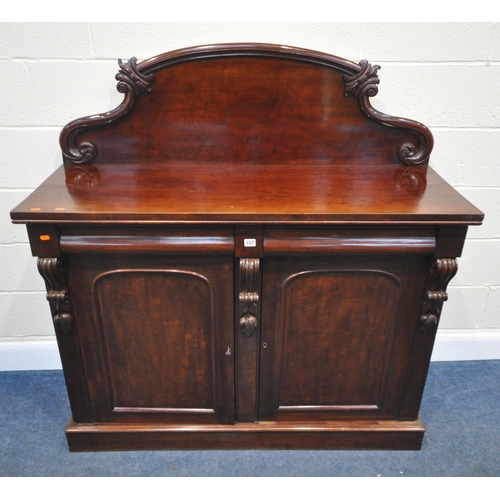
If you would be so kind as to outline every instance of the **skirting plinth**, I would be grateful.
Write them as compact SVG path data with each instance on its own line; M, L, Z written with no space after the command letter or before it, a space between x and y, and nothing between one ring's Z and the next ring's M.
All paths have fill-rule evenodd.
M124 451L128 450L239 449L364 449L397 450L420 450L425 430L422 419L414 421L346 421L315 423L291 423L265 422L250 424L220 425L183 425L131 424L102 423L96 424L75 424L71 419L66 430L66 434L70 451Z

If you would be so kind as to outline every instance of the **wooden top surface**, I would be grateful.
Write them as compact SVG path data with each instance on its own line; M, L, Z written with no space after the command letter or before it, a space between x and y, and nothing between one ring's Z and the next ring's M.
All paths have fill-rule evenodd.
M90 187L66 184L63 166L55 172L10 214L14 222L103 223L111 222L132 223L250 223L283 224L345 223L391 224L418 223L481 224L483 213L471 204L431 169L422 170L417 167L386 167L326 166L196 165L156 166L151 164L140 168L136 165L107 166L102 172L96 171Z

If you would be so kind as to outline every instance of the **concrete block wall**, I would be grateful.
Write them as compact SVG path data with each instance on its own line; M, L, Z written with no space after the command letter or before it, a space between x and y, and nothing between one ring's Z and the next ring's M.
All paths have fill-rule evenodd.
M0 23L0 306L0 369L50 368L57 364L54 336L42 279L37 273L35 260L30 254L25 227L11 224L8 212L62 163L57 137L62 127L72 119L113 109L123 98L115 89L116 60L134 56L143 59L174 49L195 45L228 42L263 42L297 46L326 52L357 61L364 58L381 66L379 92L372 102L380 111L421 121L429 126L436 140L430 163L443 177L487 214L484 225L470 229L458 273L449 288L450 299L443 311L434 359L500 358L500 149L500 23L47 23ZM35 361L32 355L38 345L45 361ZM52 346L54 357L47 356L47 346Z

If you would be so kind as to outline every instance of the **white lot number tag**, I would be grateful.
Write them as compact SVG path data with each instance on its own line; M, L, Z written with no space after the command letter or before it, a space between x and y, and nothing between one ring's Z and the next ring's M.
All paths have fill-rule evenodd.
M244 247L256 247L256 239L244 239Z

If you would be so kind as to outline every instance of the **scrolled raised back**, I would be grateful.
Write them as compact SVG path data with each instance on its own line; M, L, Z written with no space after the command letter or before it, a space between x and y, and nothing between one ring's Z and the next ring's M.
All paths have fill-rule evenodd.
M182 49L153 57L140 63L134 57L125 63L119 60L120 70L116 76L118 91L124 94L124 101L115 110L74 120L61 130L60 141L67 174L73 165L134 163L147 164L198 162L203 163L268 164L417 165L426 167L433 145L432 134L426 126L413 120L387 115L374 109L369 100L378 93L378 67L363 60L358 64L339 57L309 50L271 44L221 44ZM355 97L360 106L354 106L348 96Z

